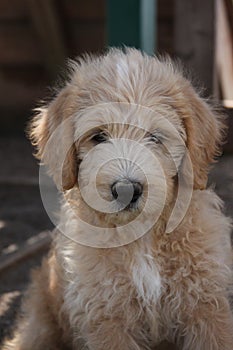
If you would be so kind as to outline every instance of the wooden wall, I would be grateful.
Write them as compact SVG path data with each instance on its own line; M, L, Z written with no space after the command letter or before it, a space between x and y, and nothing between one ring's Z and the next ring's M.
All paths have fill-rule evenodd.
M60 56L73 58L85 52L102 52L106 46L106 0L0 0L0 134L23 133L27 121L32 113L32 109L37 105L39 101L50 94L49 87L53 85L58 72L63 70L64 62L57 58L59 47L63 48ZM187 18L183 20L183 14L179 20L180 26L177 34L176 18L179 14L177 4L185 3L190 8L186 0L157 0L158 6L158 31L157 36L158 52L162 54L167 53L172 56L177 55L181 52L182 59L190 64L190 56L186 51L189 46L177 47L177 43L182 44L177 38L182 37L182 20L188 26ZM49 46L54 42L53 37L54 33L50 33L49 27L42 15L43 5L52 6L54 18L58 28L56 38L58 45ZM189 0L191 2L202 6L201 0ZM200 67L203 59L198 60ZM199 29L198 35L203 32Z
M27 120L31 113L31 109L36 106L37 101L44 97L48 94L48 87L53 81L46 62L47 58L45 50L45 46L41 39L40 34L32 15L31 7L33 0L1 0L0 3L0 133L22 131ZM61 31L62 38L67 56L72 58L84 52L94 52L101 51L105 45L105 0L56 0L52 2ZM45 0L35 0L39 6Z
M49 2L53 5L56 18L60 28L59 34L66 56L72 58L85 52L98 52L103 50L106 45L106 0L0 0L0 134L22 132L31 113L32 108L36 106L38 101L48 95L48 87L52 85L54 80L48 64L49 54L46 45L46 34L43 38L43 28L44 24L40 11L43 2ZM173 0L158 0L158 48L160 53L167 52L173 54ZM48 43L50 39L50 32L48 28ZM59 70L59 66L55 68L55 72ZM54 65L56 66L56 61L54 57Z
M173 57L174 55L174 14L175 0L157 0L158 12L158 31L157 35L158 51L161 54L168 54Z

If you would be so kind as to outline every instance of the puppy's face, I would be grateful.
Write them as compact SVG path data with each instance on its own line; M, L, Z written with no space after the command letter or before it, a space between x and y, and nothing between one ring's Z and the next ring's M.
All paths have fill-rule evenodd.
M185 151L186 134L179 117L171 110L166 109L166 118L165 111L155 111L135 104L119 103L110 103L100 104L79 113L74 119L76 155L79 161L78 182L80 197L89 207L94 209L94 215L100 215L107 222L122 224L135 218L143 211L146 216L153 215L158 217L166 206L172 202L174 195L174 188L177 183L177 176Z
M136 50L128 50L126 54L118 50L114 50L99 59L89 59L73 66L73 73L70 80L48 107L42 109L32 123L31 137L38 150L37 156L47 165L59 189L65 192L67 200L71 199L78 212L83 215L84 219L113 227L133 221L138 217L143 225L150 217L154 223L162 216L167 221L174 203L179 199L177 208L187 208L191 190L204 189L207 181L208 167L216 155L221 135L221 124L218 118L204 101L198 97L188 81L172 66L171 62L161 62L155 58L146 57ZM173 219L180 215L174 210ZM180 188L185 189L180 196ZM176 220L177 225L182 217Z

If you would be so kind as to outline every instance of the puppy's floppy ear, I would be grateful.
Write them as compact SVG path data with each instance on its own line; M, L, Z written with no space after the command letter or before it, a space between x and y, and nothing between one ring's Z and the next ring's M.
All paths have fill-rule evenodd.
M182 107L183 120L187 135L187 145L192 163L194 176L194 189L202 189L206 188L209 166L214 160L215 156L219 155L220 147L223 135L224 125L217 113L213 111L209 105L204 100L200 98L191 86L188 86L184 93L186 106Z
M77 180L77 171L76 152L74 142L73 116L74 110L71 87L66 86L48 106L38 109L38 113L32 121L29 127L29 136L32 140L32 144L36 146L37 150L36 157L41 160L44 164L48 166L49 171L53 178L58 188L62 190L67 190L73 187Z

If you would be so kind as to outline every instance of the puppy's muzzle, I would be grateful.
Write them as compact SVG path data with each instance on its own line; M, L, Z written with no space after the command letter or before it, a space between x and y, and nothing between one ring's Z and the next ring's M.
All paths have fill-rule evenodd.
M126 208L132 207L138 200L142 194L143 190L143 186L138 182L133 181L126 179L124 180L118 181L114 183L111 187L111 190L113 198Z

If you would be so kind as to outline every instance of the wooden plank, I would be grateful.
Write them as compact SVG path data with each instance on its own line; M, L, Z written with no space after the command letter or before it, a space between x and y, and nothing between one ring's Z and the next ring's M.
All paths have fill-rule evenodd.
M167 19L172 20L174 15L174 1L176 0L157 0L158 6L158 20L163 20Z
M29 17L29 14L26 0L1 0L0 3L0 20L23 20Z
M67 39L67 44L70 49L70 56L74 58L84 52L97 52L102 50L105 46L106 40L105 35L106 37L105 22L87 22L70 21L68 24L71 35Z
M18 250L6 256L1 255L0 260L0 273L4 272L10 268L11 268L25 260L26 260L32 257L36 254L49 248L51 241L51 235L47 232L42 232L37 236L30 239Z
M49 80L47 76L46 71L42 65L4 65L4 69L1 70L1 78L5 81L10 82L8 83L15 82L21 82L22 84L31 85L35 85L35 81L37 86L42 86L47 85L49 84Z
M93 21L98 20L104 20L106 17L106 0L87 0L83 1L71 0L64 0L62 1L56 1L56 5L58 10L59 15L60 15L66 19L91 20ZM0 0L0 20L22 20L30 17L30 12L28 6L27 0Z
M42 43L39 39L32 25L28 22L13 22L9 23L0 23L0 66L16 66L18 67L24 65L40 65L44 64L45 60L43 57L44 49L43 51ZM66 22L67 34L67 47L71 46L69 55L76 56L84 52L93 52L98 51L104 48L106 40L105 39L106 34L105 27L105 21L75 21L71 20ZM52 64L56 64L51 57Z
M233 34L233 0L224 0L225 6L226 6L228 21L230 27L231 33L232 36Z
M38 64L42 64L42 51L38 40L29 23L13 23L7 24L0 23L0 64L3 65L8 64L6 65Z
M227 141L224 146L224 150L225 152L229 152L233 153L233 108L227 108L226 110L225 108L227 115L228 113L228 118L227 122L228 128L228 134Z
M159 21L158 24L158 41L157 39L158 45L158 52L161 54L168 54L171 56L175 55L174 54L173 31L173 22L167 21Z
M223 102L228 99L228 105L232 101L233 106L233 33L231 33L231 28L229 24L229 19L227 13L227 9L223 0L216 0L216 6L217 4L216 13L217 24L216 33L216 54L217 72L222 94Z
M185 65L192 73L196 80L199 81L206 88L205 95L209 95L213 93L214 60L214 36L215 14L215 0L210 0L206 1L200 0L175 0L175 18L174 41L175 54Z
M30 10L33 22L39 39L42 45L43 49L44 57L44 61L47 68L48 72L52 78L56 76L60 66L63 66L67 55L64 39L59 17L57 13L57 9L53 0L28 0L28 3Z
M174 0L158 0L158 33L157 37L158 45L158 52L163 54L163 53L171 55L171 56L174 55Z
M101 20L105 20L106 16L106 0L87 0L83 1L71 0L62 0L58 6L59 12L63 16L67 19L73 19L89 21Z
M40 81L35 79L34 83L32 82L28 82L21 80L9 80L1 76L0 83L0 91L3 93L0 93L0 108L15 110L16 112L20 109L28 108L32 108L37 103L40 98L46 97L47 91L45 82Z

